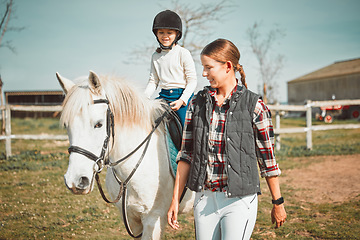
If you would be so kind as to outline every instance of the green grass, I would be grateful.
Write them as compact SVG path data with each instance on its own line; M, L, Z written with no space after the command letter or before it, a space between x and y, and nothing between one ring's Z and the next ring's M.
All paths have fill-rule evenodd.
M104 203L96 187L91 194L84 196L73 195L64 187L63 176L67 166L67 155L62 153L41 155L30 152L28 154L20 155L7 160L1 159L0 164L0 176L2 180L0 184L0 239L36 239L40 238L51 239L130 239L128 236L115 206ZM293 197L290 193L297 190L285 184L282 185L282 191L285 199L288 216L288 222L280 229L274 229L270 221L271 199L265 183L262 178L262 194L259 199L259 205L258 218L252 239L357 239L360 228L360 196L348 202L340 204L321 204L305 203ZM182 231L174 231L168 228L163 239L194 239L193 219L192 214L180 215L180 220L182 227ZM281 160L281 164L287 160Z
M54 144L54 141L22 141L18 140L12 145L15 155L6 160L3 143L0 148L0 239L131 239L127 234L116 207L103 201L96 187L91 194L83 196L73 195L65 187L63 177L68 163L66 150L67 144ZM270 219L271 203L271 198L264 179L261 180L263 194L259 198L259 207L257 221L252 238L257 239L359 239L360 225L360 196L346 202L333 204L316 204L302 201L292 195L296 188L285 183L281 186L283 195L286 200L286 208L288 216L288 220L284 226L278 229L274 229ZM345 154L351 154L360 153L360 130L337 130L313 132L313 151L306 150L305 134L282 135L282 150L277 152L278 160L283 172L292 168L309 166L313 163L306 156ZM11 129L17 133L38 134L41 127L43 132L54 134L66 134L64 130L58 127L54 127L58 120L51 119L44 121L28 119L23 120L15 119ZM163 239L194 239L193 215L189 214L179 216L182 230L176 231L167 228ZM298 121L284 119L282 127L288 124L303 124ZM101 178L106 178L102 173Z
M286 184L281 185L282 194L286 200L287 221L280 229L274 229L270 219L271 203L271 196L267 189L265 180L261 180L263 194L259 198L259 207L257 220L252 237L254 239L360 239L359 233L360 229L360 194L355 198L343 203L337 203L333 204L327 203L316 204L303 201L292 196L292 192L298 190ZM286 172L286 167L281 169Z
M280 122L280 126L281 128L296 127L306 127L306 121L305 117L298 117L296 118L281 118ZM334 119L333 123L329 124L331 125L338 124L355 124L359 123L359 121L355 119L351 119L345 120ZM312 125L328 125L323 121L319 121L313 118L312 121ZM275 118L273 115L273 122L275 126Z
M54 135L67 135L66 130L59 125L59 119L53 118L39 118L41 119L27 118L22 119L20 118L11 118L11 134L14 135L19 134L23 134L36 135L44 133ZM11 142L12 150L12 154L18 155L28 151L37 151L43 153L60 152L66 153L68 146L68 141L48 140L44 140L40 141L17 139L12 139ZM5 144L0 144L0 155L5 153ZM5 143L3 140L1 143Z
M56 134L66 134L66 130L60 126L59 121L59 119L55 118L37 118L39 119L31 118L12 118L11 121L11 128L12 134L37 134L41 133Z
M360 153L360 129L336 129L338 130L316 131L312 131L312 143L313 147L311 151L306 148L306 133L280 134L281 150L277 152L277 157L281 159L282 158L309 156L329 155L350 154ZM281 128L298 127L306 127L306 122L304 118L295 118L293 119L281 119ZM334 120L333 124L359 124L359 121L355 120ZM325 124L322 122L313 120L313 125Z

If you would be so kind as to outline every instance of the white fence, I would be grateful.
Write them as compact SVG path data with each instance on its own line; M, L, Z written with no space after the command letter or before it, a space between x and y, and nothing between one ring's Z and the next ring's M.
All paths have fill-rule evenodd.
M319 107L343 105L360 105L360 99L356 100L345 100L323 101L307 101L307 104L303 106L299 105L268 105L269 109L276 113L275 118L275 126L274 130L276 138L276 149L280 151L281 145L281 140L280 135L286 133L302 133L306 132L306 141L307 149L312 149L312 131L326 130L343 129L351 129L360 128L360 124L339 124L329 125L331 124L312 126L312 108ZM280 128L280 111L295 112L306 112L306 127L288 128Z
M11 111L18 111L41 112L58 112L62 111L62 105L52 106L30 106L10 105L0 106L0 110L5 111L5 135L0 135L0 140L5 140L6 157L12 156L11 147L11 139L17 139L40 140L67 140L69 136L65 135L52 135L48 134L30 135L11 135Z
M360 128L360 124L346 124L322 125L312 126L312 108L324 106L345 105L360 105L360 99L358 100L349 100L327 101L308 101L306 105L302 106L298 105L268 105L269 109L276 113L275 118L275 126L274 130L276 138L276 149L280 151L281 141L280 135L286 133L302 133L306 132L307 149L312 149L312 132L322 130L345 129L351 129ZM31 135L11 135L11 111L49 112L59 112L63 109L61 105L53 106L29 106L9 105L4 106L0 106L0 111L5 111L5 135L0 135L0 140L5 140L6 157L12 156L11 149L11 140L14 139L48 140L66 140L68 139L67 135L51 135L47 134ZM280 111L291 112L306 112L306 127L288 128L280 128Z

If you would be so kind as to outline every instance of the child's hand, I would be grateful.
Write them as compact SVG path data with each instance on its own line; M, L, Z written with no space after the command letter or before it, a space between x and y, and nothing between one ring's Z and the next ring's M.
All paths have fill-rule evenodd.
M179 110L181 106L185 105L185 102L183 100L179 99L175 101L170 103L170 105L171 109L175 111Z

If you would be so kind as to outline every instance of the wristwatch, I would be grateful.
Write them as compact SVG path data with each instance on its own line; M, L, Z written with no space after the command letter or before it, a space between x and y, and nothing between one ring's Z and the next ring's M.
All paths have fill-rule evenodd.
M272 200L272 204L280 205L280 204L284 203L284 199L285 198L281 197L276 200Z

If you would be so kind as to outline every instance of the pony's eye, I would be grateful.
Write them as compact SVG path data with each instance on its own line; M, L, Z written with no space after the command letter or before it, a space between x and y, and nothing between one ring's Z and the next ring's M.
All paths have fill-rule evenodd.
M100 128L104 125L103 124L99 122L93 127L96 128Z

